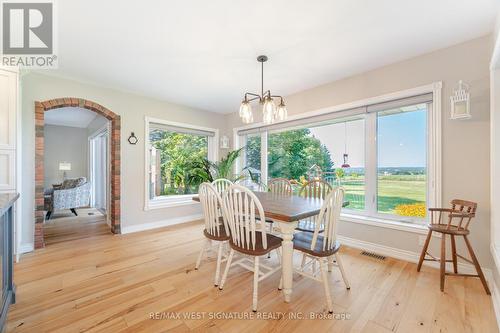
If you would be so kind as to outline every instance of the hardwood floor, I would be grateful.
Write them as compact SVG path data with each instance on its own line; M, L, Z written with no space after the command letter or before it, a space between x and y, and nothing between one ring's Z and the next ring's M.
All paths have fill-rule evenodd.
M345 289L338 270L329 272L335 313L348 319L326 318L324 294L320 283L295 275L292 302L287 305L278 289L279 273L259 283L259 313L252 313L252 273L237 267L231 269L224 291L220 291L212 285L215 266L215 254L204 260L198 271L193 270L197 254L203 242L201 222L187 224L126 235L101 233L85 238L54 241L44 249L25 255L15 267L15 282L17 286L17 302L9 311L7 332L167 332L203 331L210 332L409 332L498 332L491 299L486 295L478 279L459 277L446 279L445 293L439 291L439 271L425 266L419 274L414 264L388 258L383 261L360 255L359 250L342 248L345 268L349 275L352 287L349 292ZM306 319L300 320L291 319L292 315L303 315ZM274 256L262 262L277 262ZM254 316L259 318L246 320L243 316ZM316 320L307 319L316 315Z
M73 240L101 235L110 234L110 229L106 224L103 214L96 209L92 208L77 209L78 216L73 215L69 210L66 210L54 213L50 220L44 224L44 238L46 245L49 245L61 242L65 242Z

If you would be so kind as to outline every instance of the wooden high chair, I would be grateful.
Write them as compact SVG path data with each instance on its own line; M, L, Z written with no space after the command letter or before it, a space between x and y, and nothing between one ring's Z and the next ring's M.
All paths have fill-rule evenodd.
M477 258L468 239L470 232L468 228L471 221L475 216L477 207L477 203L469 201L455 199L451 201L451 208L430 208L429 211L431 215L431 222L428 226L429 230L418 264L417 271L420 271L422 264L424 260L435 261L440 262L440 289L444 292L445 275L460 276L479 277L487 294L491 295L489 288ZM437 232L442 234L441 245L441 255L440 259L435 258L427 252L428 246L431 240L432 232ZM458 273L457 262L458 257L474 265L478 275L470 274L464 274ZM462 236L469 252L471 260L456 253L456 249L455 236ZM451 239L451 244L452 260L446 260L446 237L448 234ZM445 267L446 262L453 262L453 273L446 272ZM444 212L448 214L447 221L443 221L442 217ZM432 258L426 258L427 255ZM437 215L437 223L435 217Z

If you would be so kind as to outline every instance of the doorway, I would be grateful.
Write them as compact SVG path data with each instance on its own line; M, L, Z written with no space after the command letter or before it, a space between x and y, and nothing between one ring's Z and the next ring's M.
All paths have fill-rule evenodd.
M41 102L35 102L35 121L36 133L35 156L36 169L35 170L35 202L36 206L35 215L35 249L45 247L44 240L45 204L44 186L45 188L44 161L45 154L44 125L45 112L57 109L65 109L65 111L70 107L82 108L104 117L108 122L107 150L108 166L105 180L108 185L99 195L105 195L108 199L105 207L107 220L109 224L108 232L120 233L120 167L121 163L120 154L120 116L114 113L108 109L94 102L79 98L60 98ZM88 142L85 148L87 151Z
M89 166L91 186L91 207L94 207L107 217L107 213L109 209L108 199L109 187L109 166L108 152L109 150L109 135L108 126L106 125L89 138ZM110 219L106 218L108 225Z

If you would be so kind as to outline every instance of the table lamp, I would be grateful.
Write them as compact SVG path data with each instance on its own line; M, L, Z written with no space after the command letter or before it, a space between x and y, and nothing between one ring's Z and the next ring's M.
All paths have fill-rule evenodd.
M62 171L63 171L63 180L66 180L67 176L66 170L67 171L71 171L71 163L65 162L60 162L59 165L59 170Z

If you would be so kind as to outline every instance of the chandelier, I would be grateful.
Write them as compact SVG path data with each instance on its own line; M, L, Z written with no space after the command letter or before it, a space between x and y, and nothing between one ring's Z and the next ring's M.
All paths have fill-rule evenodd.
M257 61L261 63L261 94L252 93L246 92L240 106L239 114L243 122L247 124L254 122L251 104L252 101L258 100L262 106L263 118L263 122L266 124L271 124L277 120L281 121L287 119L287 110L282 96L274 95L271 94L270 90L264 91L264 85L263 81L264 77L264 64L268 59L266 55L257 56ZM274 100L275 98L280 100L277 107Z

